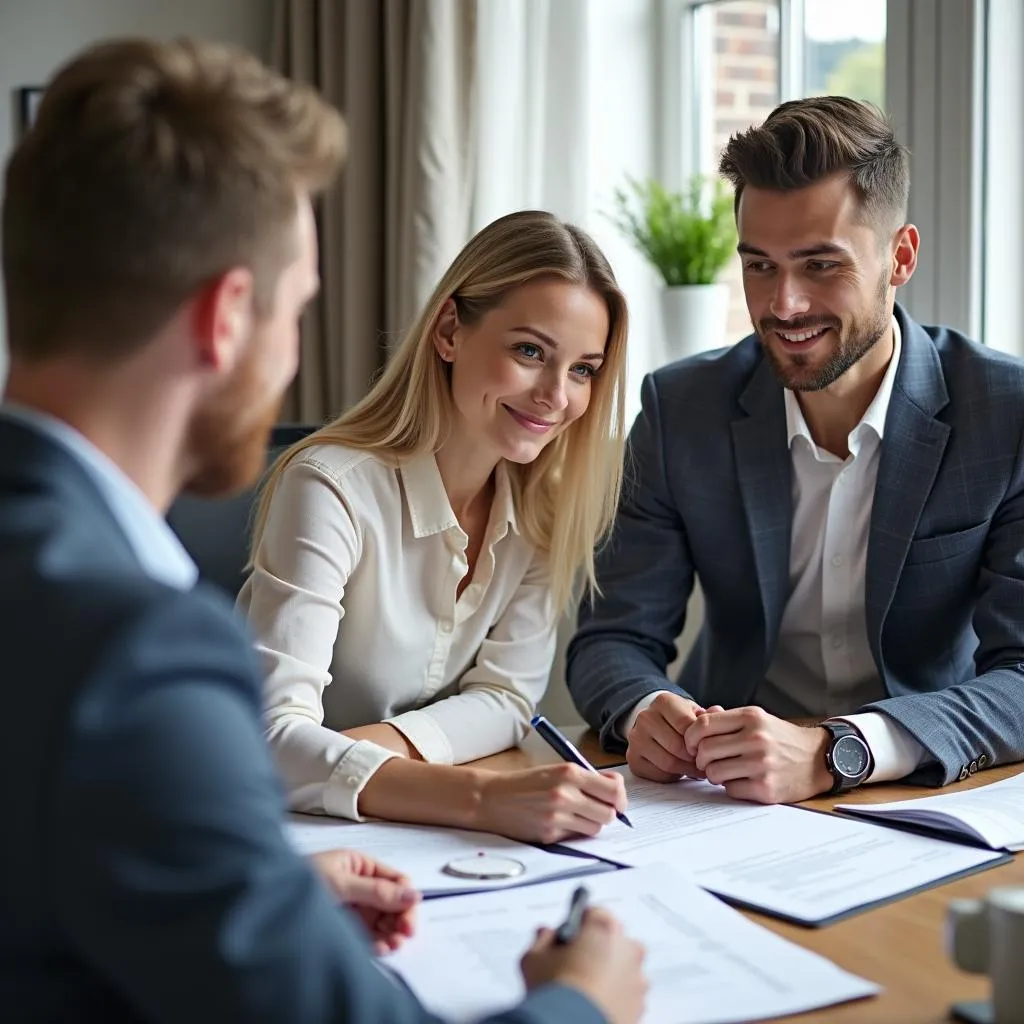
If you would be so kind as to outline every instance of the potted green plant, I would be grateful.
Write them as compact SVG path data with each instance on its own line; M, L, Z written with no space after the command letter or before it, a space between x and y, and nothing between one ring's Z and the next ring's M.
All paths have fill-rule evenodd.
M665 340L670 357L674 358L721 346L724 342L729 301L729 286L716 280L737 249L732 193L722 180L694 174L679 192L670 191L657 181L627 179L628 189L616 189L614 223L658 272L663 280L662 309Z

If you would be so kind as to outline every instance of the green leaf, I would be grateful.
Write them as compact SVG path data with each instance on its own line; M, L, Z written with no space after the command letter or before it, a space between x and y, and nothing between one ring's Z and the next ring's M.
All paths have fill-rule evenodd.
M696 175L688 180L681 192L671 192L653 178L640 182L627 177L628 190L619 188L613 192L615 211L609 218L651 263L669 286L713 283L734 254L737 240L731 192L722 180Z

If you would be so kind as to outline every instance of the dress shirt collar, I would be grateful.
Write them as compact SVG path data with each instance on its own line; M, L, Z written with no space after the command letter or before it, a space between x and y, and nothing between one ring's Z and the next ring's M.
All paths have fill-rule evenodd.
M877 392L861 420L850 433L851 451L856 451L856 442L865 427L874 431L880 442L884 435L884 428L902 348L900 326L894 315L892 319L893 341L893 353ZM795 437L802 437L814 448L814 442L798 401L793 391L787 388L784 392L788 437L788 443L791 448Z
M453 511L433 454L414 458L402 464L400 469L409 507L414 537L421 538L460 527ZM500 460L495 471L495 495L490 518L491 528L495 533L491 540L499 540L510 530L518 534L518 528L509 473L504 460Z
M0 414L46 437L67 451L81 464L101 495L125 536L144 572L155 581L179 590L190 590L198 577L198 569L174 533L137 486L118 466L75 429L66 423L40 411L6 401L0 408Z

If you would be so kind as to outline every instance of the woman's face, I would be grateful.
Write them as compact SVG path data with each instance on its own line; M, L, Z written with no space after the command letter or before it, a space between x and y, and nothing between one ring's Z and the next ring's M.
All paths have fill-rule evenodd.
M495 456L522 464L535 460L543 448L588 410L594 379L602 365L610 327L608 307L602 297L589 288L550 276L532 280L509 293L503 301L471 326L459 324L452 301L444 308L435 331L435 342L440 356L452 365L451 379L457 431L464 431L493 449Z

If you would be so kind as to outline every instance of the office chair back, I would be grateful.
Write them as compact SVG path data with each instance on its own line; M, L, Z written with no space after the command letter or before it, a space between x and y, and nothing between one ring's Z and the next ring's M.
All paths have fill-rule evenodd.
M173 504L167 515L167 521L197 565L201 579L219 586L234 600L245 579L244 568L248 559L251 523L257 491L255 487L232 497L211 499L182 495ZM274 427L268 447L267 466L285 449L317 429L313 426L290 424Z

